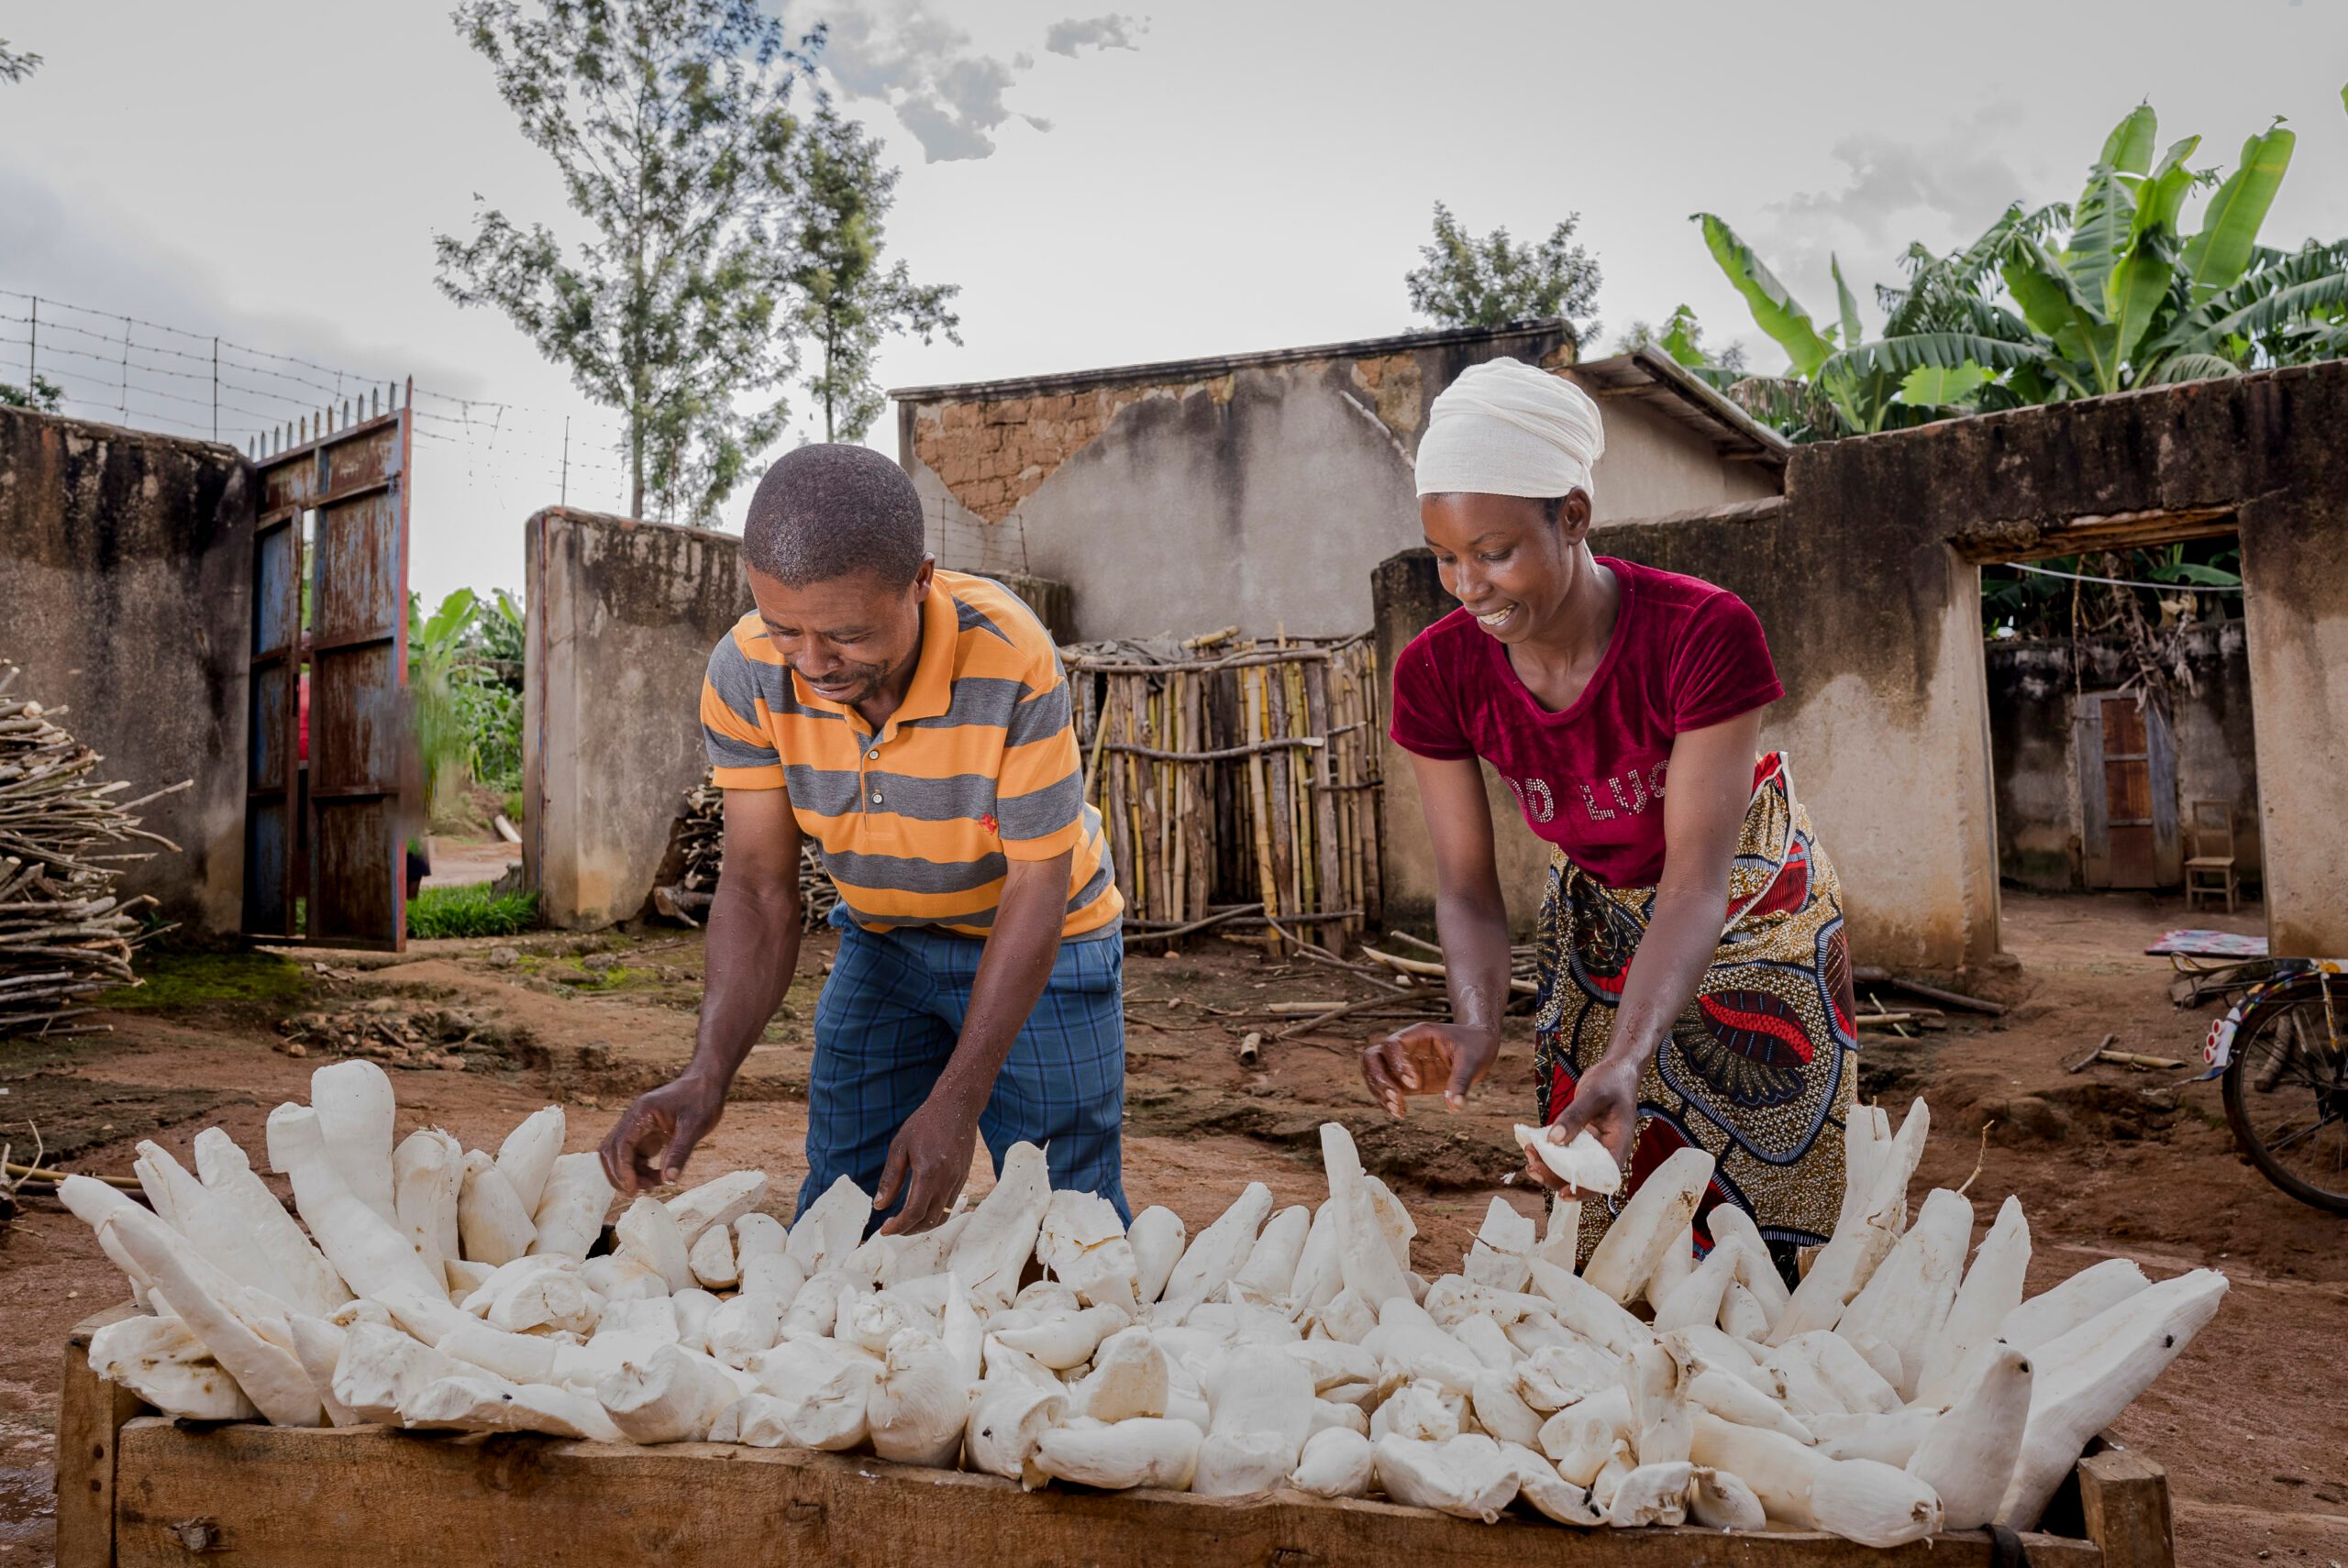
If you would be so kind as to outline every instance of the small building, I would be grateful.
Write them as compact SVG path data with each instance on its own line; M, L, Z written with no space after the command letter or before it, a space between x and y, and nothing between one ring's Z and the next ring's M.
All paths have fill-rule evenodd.
M1654 348L1582 363L1567 326L1554 321L1504 328L1433 331L1352 342L975 383L895 390L901 461L920 487L941 565L994 575L1052 579L1072 590L1073 635L1086 640L1196 635L1235 624L1243 635L1351 634L1371 625L1370 568L1420 541L1412 465L1429 403L1467 366L1506 356L1557 370L1601 400L1609 445L1594 476L1600 522L1710 509L1782 494L1788 444Z

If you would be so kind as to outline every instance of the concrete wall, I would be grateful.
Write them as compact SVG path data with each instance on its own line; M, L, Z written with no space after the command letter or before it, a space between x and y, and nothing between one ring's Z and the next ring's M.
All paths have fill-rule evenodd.
M1573 345L1560 328L1509 332L1434 334L1319 349L899 394L901 458L923 491L943 564L990 573L1030 571L1070 584L1080 637L1187 636L1236 623L1244 635L1350 633L1370 624L1366 566L1421 542L1411 466L1428 403L1466 366L1504 355L1555 367L1572 364ZM1776 494L1778 470L1763 464L1724 462L1703 435L1656 406L1591 386L1607 402L1608 451L1595 471L1600 517L1642 515Z
M1742 594L1761 617L1788 696L1765 716L1763 743L1782 748L1844 885L1858 960L1943 970L1987 961L1998 952L1995 809L1977 564L2239 531L2244 557L2246 657L2256 709L2255 772L2270 939L2278 954L2348 953L2348 817L2339 808L2348 754L2348 362L2336 362L1956 421L1794 450L1784 503L1601 526L1592 541L1600 551L1707 578ZM1390 900L1409 907L1414 805L1398 798L1387 810Z
M1992 643L1985 650L1996 791L1999 870L2003 880L2043 890L2064 891L2084 887L2079 804L2082 776L2072 733L2077 693L2081 690L2071 642L2052 640ZM2234 808L2236 864L2246 883L2260 881L2262 862L2247 640L2242 621L2224 621L2187 627L2182 644L2195 689L2173 691L2173 718L2179 823L2189 823L2193 801L2221 801ZM2100 641L2086 645L2085 690L2113 690L2132 669L2122 646Z
M701 687L711 646L752 603L737 536L558 509L538 513L525 525L528 594L524 751L526 885L538 890L542 917L556 926L588 930L636 916L645 903L684 792L702 778L706 758L698 715Z
M183 846L126 868L119 883L125 895L151 894L190 936L233 934L241 922L247 667L254 495L246 463L232 448L0 407L0 657L24 667L13 691L69 711L60 722L105 757L98 778L129 780L131 797L190 778L194 788L141 809L146 825Z

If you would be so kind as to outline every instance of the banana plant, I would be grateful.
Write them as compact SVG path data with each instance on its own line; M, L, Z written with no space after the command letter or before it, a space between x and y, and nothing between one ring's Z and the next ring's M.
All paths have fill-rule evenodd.
M2109 135L2075 204L2012 205L1974 242L1944 257L1911 246L1907 286L1875 291L1887 317L1880 337L1867 339L1836 260L1838 319L1822 327L1722 219L1699 213L1710 252L1792 364L1787 377L1748 379L1730 390L1751 412L1800 439L1868 433L1966 412L2057 401L2348 354L2348 242L2313 242L2289 253L2260 244L2259 234L2290 165L2297 138L2279 122L2247 139L2234 171L2224 177L2190 166L2200 138L2176 140L2159 156L2155 111L2142 104ZM2193 233L2186 234L2182 209L2196 190L2210 191Z
M470 589L458 589L444 598L437 609L426 614L420 596L411 592L408 666L410 711L422 758L425 800L435 813L449 803L443 795L453 789L467 754L470 741L455 690L465 637L480 610L478 600Z
M1717 215L1695 214L1714 259L1744 297L1756 322L1789 355L1792 373L1785 378L1749 378L1731 390L1748 411L1802 439L1868 434L1932 418L1936 408L1958 402L1988 381L1990 370L2026 362L2028 352L1978 329L1982 323L1961 312L1895 311L1885 337L1866 340L1856 301L1833 258L1830 267L1837 293L1837 319L1822 328L1744 240ZM1911 281L1910 292L1921 304L1938 296Z

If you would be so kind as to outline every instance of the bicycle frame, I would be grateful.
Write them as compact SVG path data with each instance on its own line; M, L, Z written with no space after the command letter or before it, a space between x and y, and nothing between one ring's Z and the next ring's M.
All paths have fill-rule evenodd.
M2334 1043L2341 1040L2339 1011L2332 987L2333 977L2348 976L2348 959L2318 959L2281 960L2276 973L2251 987L2227 1012L2212 1023L2204 1041L2203 1055L2207 1068L2195 1081L2205 1081L2221 1077L2232 1060L2232 1045L2239 1029L2260 1006L2291 990L2312 988L2323 1002L2328 1034Z

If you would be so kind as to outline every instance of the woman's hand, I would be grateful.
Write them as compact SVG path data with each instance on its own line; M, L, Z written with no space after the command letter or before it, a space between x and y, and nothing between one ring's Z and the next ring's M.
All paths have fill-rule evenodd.
M1618 1167L1628 1165L1638 1123L1638 1092L1645 1059L1627 1055L1611 1053L1601 1057L1578 1082L1574 1097L1545 1131L1545 1135L1556 1143L1568 1143L1581 1132L1587 1130L1604 1147ZM1534 1180L1574 1201L1587 1196L1570 1188L1532 1149L1527 1151L1527 1171Z
M1497 1032L1462 1024L1416 1023L1398 1031L1365 1048L1361 1055L1362 1077L1372 1093L1398 1120L1405 1115L1405 1099L1409 1095L1442 1092L1450 1110L1463 1110L1469 1088L1488 1071L1500 1048Z

